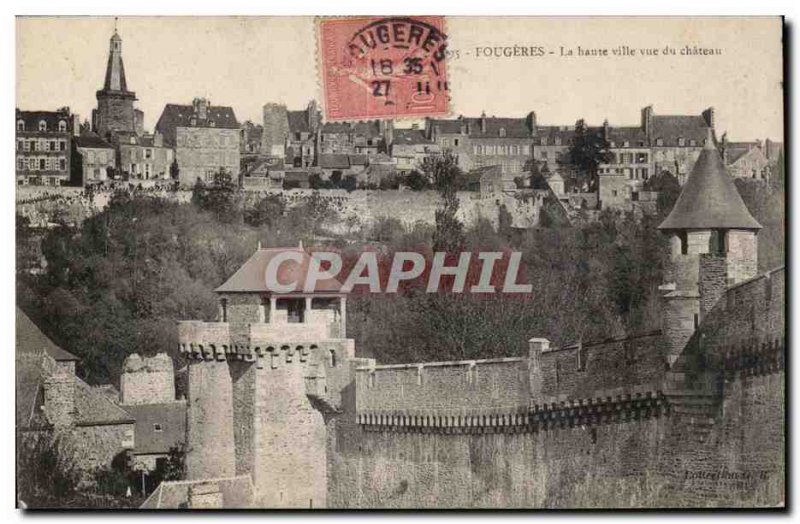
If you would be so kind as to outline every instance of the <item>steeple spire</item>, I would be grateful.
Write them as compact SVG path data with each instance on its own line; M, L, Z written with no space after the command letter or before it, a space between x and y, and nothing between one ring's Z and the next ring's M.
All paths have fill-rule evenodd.
M117 18L115 18L114 27L114 32L110 40L109 56L104 86L103 91L123 92L128 93L123 63L122 58L122 40L117 31Z

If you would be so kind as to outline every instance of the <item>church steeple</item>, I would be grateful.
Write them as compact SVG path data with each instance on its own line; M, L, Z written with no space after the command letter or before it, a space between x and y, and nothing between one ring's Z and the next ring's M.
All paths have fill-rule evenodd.
M118 33L115 19L114 32L110 39L109 53L104 84L102 89L96 92L98 104L97 110L93 112L93 128L100 136L107 138L116 132L134 133L136 129L136 115L134 107L135 93L128 90L122 58L122 39Z
M117 31L115 18L115 26L114 33L110 40L109 55L103 91L128 92L125 76L124 66L122 58L122 40Z

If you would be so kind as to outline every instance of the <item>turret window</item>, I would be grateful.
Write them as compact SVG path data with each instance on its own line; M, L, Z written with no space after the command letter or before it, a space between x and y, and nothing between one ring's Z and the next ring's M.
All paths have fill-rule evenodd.
M680 244L680 251L681 255L688 255L688 245L687 232L683 231L677 234Z
M46 131L47 129L47 125L45 121L44 120L40 120L42 121L39 121L39 131Z

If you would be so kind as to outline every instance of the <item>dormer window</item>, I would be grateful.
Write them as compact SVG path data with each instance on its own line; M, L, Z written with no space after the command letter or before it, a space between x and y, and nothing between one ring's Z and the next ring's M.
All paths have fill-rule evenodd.
M656 143L657 146L663 146L663 138L657 138Z
M17 131L24 131L25 129L25 122L22 120L18 120L17 123Z
M192 118L190 122L191 126L196 126L197 122L196 118Z
M609 147L616 147L616 143L612 141L610 142L609 143Z
M210 127L215 127L215 123L214 121L210 121L210 124L209 122Z
M131 136L130 139L130 143L133 145L137 144L136 143L136 138L133 136Z
M154 432L162 432L163 430L162 425L159 423L154 423L153 426Z
M684 146L685 144L685 139L683 137L679 137L678 140L678 146Z
M692 139L691 141L690 139L690 146L696 146L697 144L696 145L696 140Z
M555 144L556 146L560 146L561 144L561 139L560 137L556 137L555 140Z
M39 131L46 131L47 129L47 125L45 121L40 119L38 127Z
M58 128L59 132L66 132L67 128L67 125L65 121L64 120L60 120L62 121L59 121Z
M628 141L624 141L623 143L623 147L628 147L630 146L630 142Z
M543 146L547 145L547 139L546 137L542 137L541 140L541 145Z
M505 128L500 128L499 132L499 136L502 137L506 137L506 132Z

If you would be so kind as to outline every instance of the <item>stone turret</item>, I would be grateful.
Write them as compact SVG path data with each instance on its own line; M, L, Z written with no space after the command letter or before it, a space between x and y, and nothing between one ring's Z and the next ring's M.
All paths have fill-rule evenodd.
M338 414L342 400L341 390L349 383L350 364L354 358L354 342L345 338L345 298L336 279L320 280L313 290L307 292L302 288L312 257L301 248L263 249L259 247L246 263L216 290L220 298L219 322L186 321L177 323L180 350L187 357L189 369L187 435L187 474L192 481L250 474L255 488L257 507L321 508L327 505L326 418ZM294 277L298 286L282 293L273 293L266 287L265 270L275 257L287 253L300 260L283 262L278 273L280 282L286 284L284 277Z
M671 251L667 282L661 287L664 291L663 329L670 348L671 361L675 359L699 324L703 314L711 308L727 286L752 278L757 272L757 233L761 226L749 212L725 168L714 141L713 132L710 127L705 145L680 195L668 217L659 225L659 229L670 237Z
M122 404L144 404L167 403L175 401L175 389L174 366L171 358L165 353L160 353L152 357L142 357L137 354L129 355L123 363L123 371L120 378L121 400Z

